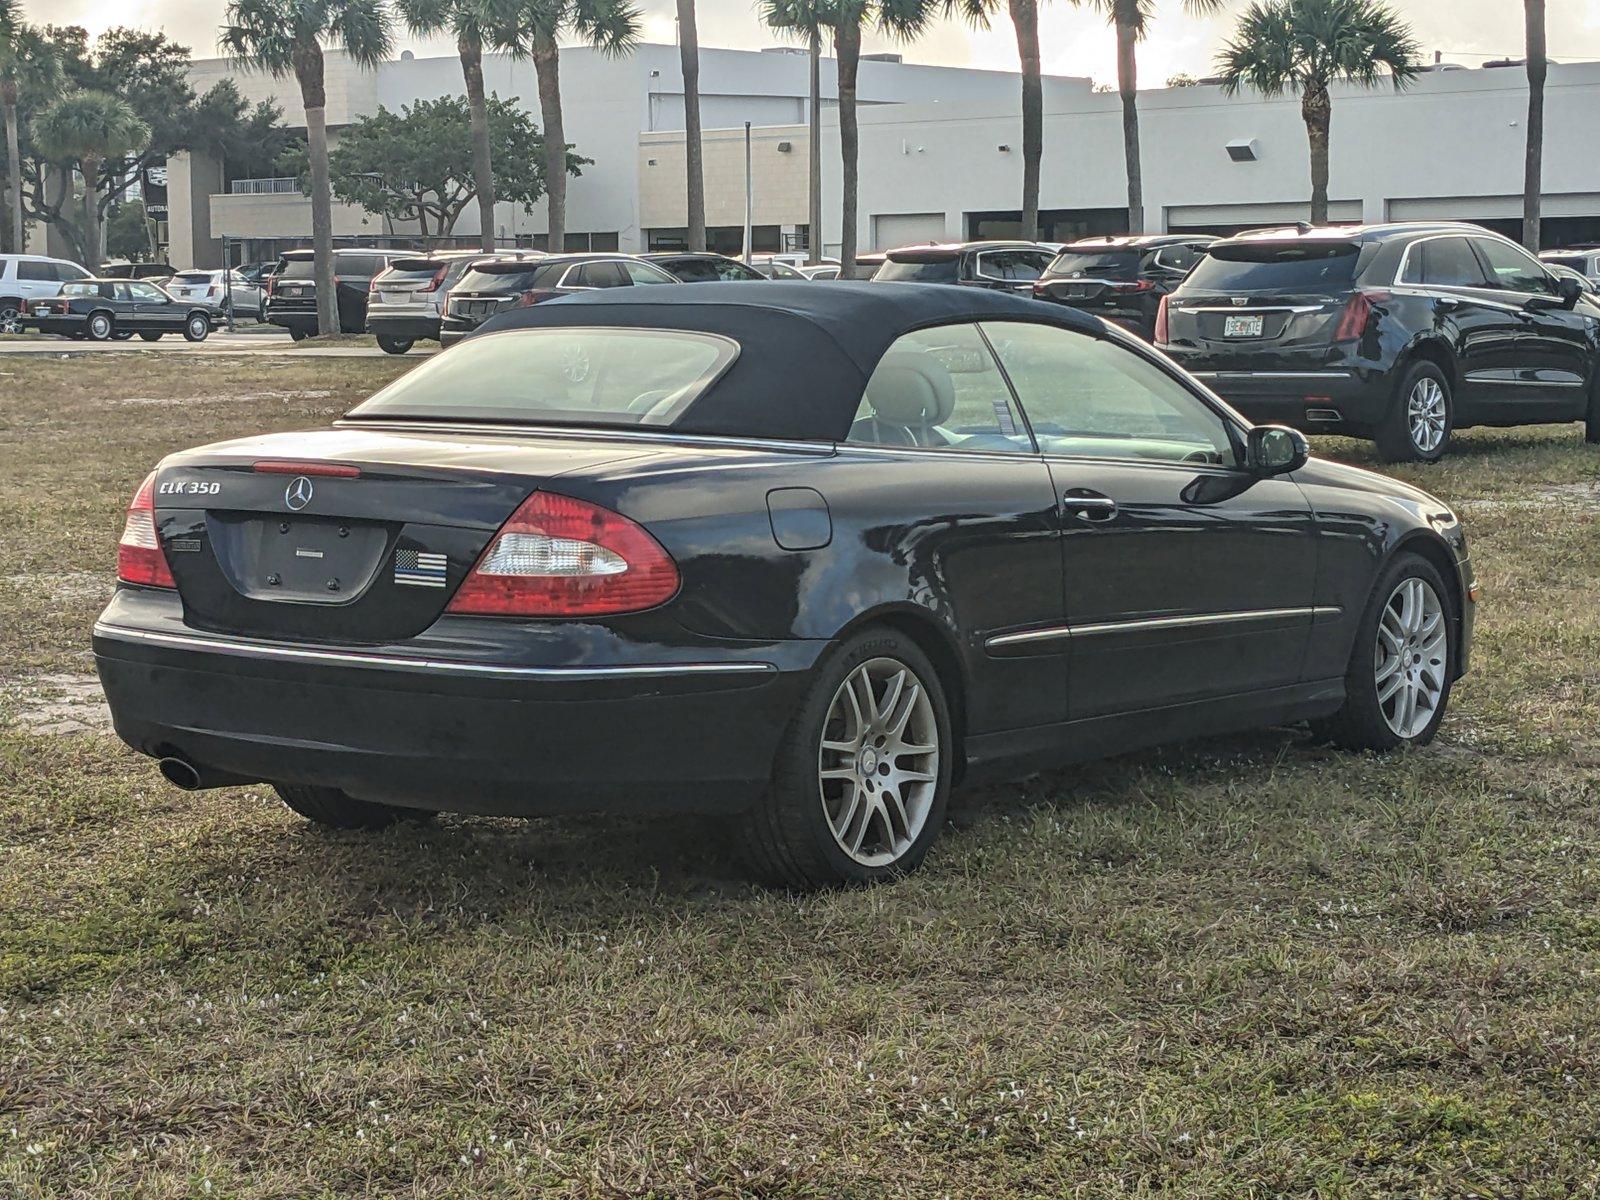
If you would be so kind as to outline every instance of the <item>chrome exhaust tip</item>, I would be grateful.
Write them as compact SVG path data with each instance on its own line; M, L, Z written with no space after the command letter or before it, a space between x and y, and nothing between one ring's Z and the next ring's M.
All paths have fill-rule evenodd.
M183 759L175 757L166 757L159 760L158 768L163 777L176 787L186 791L200 790L203 786L200 772L194 765Z

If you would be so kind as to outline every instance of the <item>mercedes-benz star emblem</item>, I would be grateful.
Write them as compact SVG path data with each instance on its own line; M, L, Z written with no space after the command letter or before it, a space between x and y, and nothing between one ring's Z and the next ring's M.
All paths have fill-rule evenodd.
M288 508L293 511L300 511L309 504L313 496L313 486L311 480L304 476L297 476L287 487L284 496L285 502Z

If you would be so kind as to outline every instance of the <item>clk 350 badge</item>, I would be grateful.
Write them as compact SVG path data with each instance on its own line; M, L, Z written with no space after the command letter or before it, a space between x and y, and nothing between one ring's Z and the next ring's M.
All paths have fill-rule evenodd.
M160 483L157 489L157 494L186 495L215 495L220 493L220 482L171 480Z

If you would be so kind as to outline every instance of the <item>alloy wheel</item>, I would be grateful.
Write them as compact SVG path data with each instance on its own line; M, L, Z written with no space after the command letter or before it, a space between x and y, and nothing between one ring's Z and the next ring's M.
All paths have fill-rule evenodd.
M1391 731L1404 740L1420 736L1433 720L1444 693L1448 660L1448 627L1443 607L1435 590L1423 579L1412 576L1402 579L1388 598L1379 621L1374 652L1374 668L1379 708Z
M8 305L0 309L0 334L19 334L23 332L22 315L19 308Z
M1447 416L1447 404L1444 389L1436 379L1423 375L1413 386L1407 399L1407 418L1411 441L1421 454L1431 454L1442 444L1445 435Z
M895 658L878 656L856 667L837 688L827 713L818 758L819 791L825 818L839 848L854 861L868 867L889 866L908 853L922 832L934 803L940 764L938 724L925 686L909 666Z

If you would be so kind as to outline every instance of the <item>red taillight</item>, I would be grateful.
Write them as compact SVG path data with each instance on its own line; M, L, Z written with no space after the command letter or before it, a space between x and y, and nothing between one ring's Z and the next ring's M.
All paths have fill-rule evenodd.
M278 460L262 460L254 462L252 469L257 473L300 475L324 477L355 478L361 475L361 469L351 465L312 461Z
M528 307L559 295L557 291L548 289L524 290L515 302L514 307Z
M1357 291L1351 295L1341 315L1335 334L1335 341L1358 340L1364 335L1375 305L1389 299L1389 293L1381 291Z
M551 493L535 492L506 521L456 592L447 609L451 613L545 617L579 617L622 614L652 608L671 598L679 588L679 573L673 560L644 528L620 514L583 501Z
M369 281L368 290L369 294L377 294L380 290L377 276Z
M1153 284L1148 280L1141 279L1136 281L1114 282L1109 285L1109 290L1120 293L1141 292L1152 290Z
M268 276L266 282L265 294L269 297L274 296L277 283L276 276Z
M420 290L424 292L433 292L437 290L442 286L448 271L448 266L441 266L431 279L429 283Z
M1166 344L1169 337L1169 297L1164 295L1160 300L1154 324L1153 337L1154 344Z
M139 487L126 511L125 526L119 543L117 573L120 581L154 587L175 588L175 582L161 547L155 524L153 499L156 472L152 471Z

